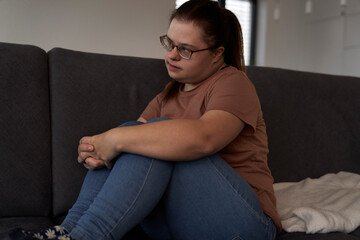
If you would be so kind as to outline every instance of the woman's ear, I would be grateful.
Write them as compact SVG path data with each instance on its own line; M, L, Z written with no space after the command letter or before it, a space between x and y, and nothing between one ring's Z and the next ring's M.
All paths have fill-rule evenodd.
M217 62L219 59L219 58L223 57L225 49L223 46L221 46L217 48L213 51L215 61Z
M220 56L224 54L225 48L223 46L219 46L221 47L218 47L215 51L216 56Z

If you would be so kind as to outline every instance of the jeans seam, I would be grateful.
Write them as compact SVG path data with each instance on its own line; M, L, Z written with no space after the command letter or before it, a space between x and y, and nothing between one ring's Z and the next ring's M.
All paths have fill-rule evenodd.
M216 166L211 158L209 156L209 159L211 162L213 166L220 176L224 179L234 192L238 195L240 199L244 204L250 211L252 213L266 226L268 226L269 225L267 221L265 221L263 217L259 215L257 211L254 210L242 196L233 186L228 180L219 170Z
M70 224L66 223L62 223L61 226L62 227L68 232L70 233L74 228L74 226Z
M82 239L86 240L87 238L85 235L76 229L75 228L71 231L70 236L75 238L76 239L82 240Z
M136 196L134 200L128 208L126 212L123 215L117 222L115 225L107 235L108 237L120 223L127 215L133 208L133 207L139 198L139 196L142 192L146 183L151 170L153 166L154 159L151 159L151 163L145 177L142 185L139 190L137 195Z
M237 236L231 239L232 240L242 240L244 239L239 236Z

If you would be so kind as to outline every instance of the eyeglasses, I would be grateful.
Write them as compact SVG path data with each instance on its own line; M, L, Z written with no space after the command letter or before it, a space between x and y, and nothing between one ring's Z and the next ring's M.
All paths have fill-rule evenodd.
M176 47L179 54L182 58L189 60L191 57L193 53L199 52L212 49L215 49L215 47L213 47L197 50L192 50L184 46L180 45L175 45L171 39L166 35L160 37L160 42L164 49L168 51L171 51Z

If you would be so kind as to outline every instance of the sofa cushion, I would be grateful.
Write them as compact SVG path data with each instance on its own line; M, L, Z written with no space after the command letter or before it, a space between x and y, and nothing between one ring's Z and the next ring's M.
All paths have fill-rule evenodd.
M1 154L0 181L0 217L15 216L48 216L51 211L51 160L50 131L48 78L48 69L46 52L37 47L17 44L0 43L0 149Z
M5 239L5 237L9 232L10 231L15 228L22 228L27 230L31 230L44 229L50 227L54 225L50 218L44 217L13 217L11 218L1 218L0 221L0 239Z
M319 234L307 234L303 232L298 232L290 233L284 232L280 233L277 237L276 240L359 240L360 238L360 228L349 234L347 234L340 232L327 233Z
M335 173L342 171L360 173L359 157L360 153L360 130L358 126L360 119L360 78L312 73L263 67L249 67L247 72L249 77L254 83L257 89L263 110L269 138L269 165L276 182L299 181L308 177L316 178L328 173Z
M117 126L126 121L137 119L148 103L165 85L168 77L163 60L159 60L140 58L87 53L57 48L49 51L50 73L51 113L52 123L53 176L54 216L65 214L75 201L87 169L77 163L77 149L80 138L84 136L97 134Z

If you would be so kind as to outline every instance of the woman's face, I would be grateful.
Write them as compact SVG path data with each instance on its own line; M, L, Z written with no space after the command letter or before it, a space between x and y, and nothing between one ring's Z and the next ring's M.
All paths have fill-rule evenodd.
M196 87L200 83L216 72L221 67L224 62L222 52L219 54L218 50L224 51L222 47L214 50L209 50L193 53L189 60L182 58L179 54L176 47L171 51L165 51L165 63L169 74L172 79L185 84L185 89L190 90ZM167 36L172 40L175 45L184 45L192 50L197 50L212 47L207 45L202 39L201 32L202 34L202 29L191 22L180 21L176 19L173 19L168 29Z

